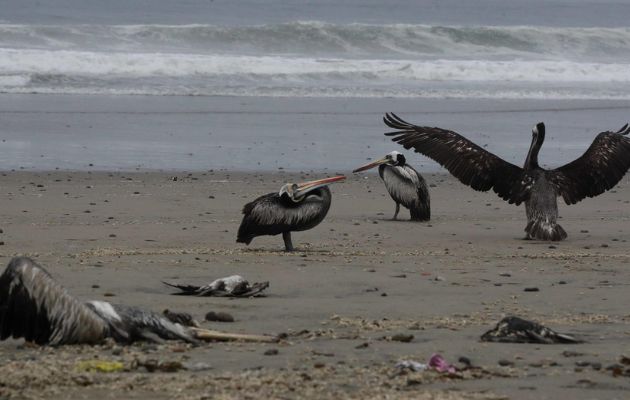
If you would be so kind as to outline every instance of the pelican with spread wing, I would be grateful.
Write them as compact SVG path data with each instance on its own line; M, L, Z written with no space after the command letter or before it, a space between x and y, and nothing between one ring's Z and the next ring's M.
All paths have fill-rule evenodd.
M530 148L522 168L508 162L482 148L456 132L436 127L416 126L405 121L393 113L388 113L384 118L385 125L397 130L385 134L407 149L412 149L438 162L463 183L479 191L494 190L502 199L517 205L525 203L527 222L526 231L528 239L559 241L568 237L565 231L557 222L558 216L557 197L561 196L568 205L574 204L588 197L594 197L614 187L630 168L630 140L627 135L630 131L628 123L616 132L609 131L598 134L591 145L581 157L556 169L543 169L538 162L538 154L545 137L545 125L541 122L533 128Z

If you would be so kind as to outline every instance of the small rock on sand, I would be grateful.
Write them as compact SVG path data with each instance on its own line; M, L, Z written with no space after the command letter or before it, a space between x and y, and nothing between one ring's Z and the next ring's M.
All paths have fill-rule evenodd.
M231 314L224 312L219 312L209 311L205 316L205 320L207 321L220 322L234 322L234 318Z

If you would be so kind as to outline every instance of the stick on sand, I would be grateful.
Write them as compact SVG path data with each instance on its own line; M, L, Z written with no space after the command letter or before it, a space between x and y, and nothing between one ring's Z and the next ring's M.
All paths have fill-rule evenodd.
M236 341L259 342L263 342L270 343L278 341L277 337L273 336L265 335L241 334L235 333L229 333L199 328L190 328L196 338L205 341Z

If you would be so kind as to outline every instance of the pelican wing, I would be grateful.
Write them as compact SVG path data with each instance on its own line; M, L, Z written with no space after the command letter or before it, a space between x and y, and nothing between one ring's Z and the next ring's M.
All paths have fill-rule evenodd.
M97 343L101 341L107 336L108 325L89 308L67 293L65 289L52 278L47 271L30 259L25 257L19 257L11 260L4 272L0 277L0 341L9 337L20 338L40 344L56 345L82 343Z
M409 208L415 206L417 199L421 196L428 197L424 194L427 190L425 181L409 164L402 167L398 166L383 166L378 170L388 191L394 200L401 203Z
M630 139L626 136L630 131L630 127L627 123L617 132L603 132L598 134L591 145L582 156L571 162L556 169L547 172L548 178L567 204L574 204L588 197L594 197L610 189L616 185L630 168Z
M384 118L385 125L398 130L384 134L407 149L413 148L416 152L420 153L436 161L463 183L479 191L487 191L492 189L503 199L511 203L519 204L527 199L529 195L529 189L533 181L531 177L521 168L508 162L489 152L455 132L435 127L421 127L406 122L393 113L388 113Z

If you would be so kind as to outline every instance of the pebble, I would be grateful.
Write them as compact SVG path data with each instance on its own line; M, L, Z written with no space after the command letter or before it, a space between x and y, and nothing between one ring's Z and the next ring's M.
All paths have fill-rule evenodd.
M207 321L222 322L234 322L234 318L231 314L224 312L219 312L209 311L205 316L205 320Z
M269 349L264 352L263 354L266 356L271 356L278 355L279 353L278 349L272 348L274 349Z
M396 341L406 343L410 342L414 339L414 335L410 334L403 333L399 333L397 334L396 334L391 337L391 341Z
M527 292L538 292L539 290L539 288L535 287L527 287L529 288L524 288L524 291Z
M509 360L502 359L498 361L498 364L501 366L513 366L514 364L514 362Z

